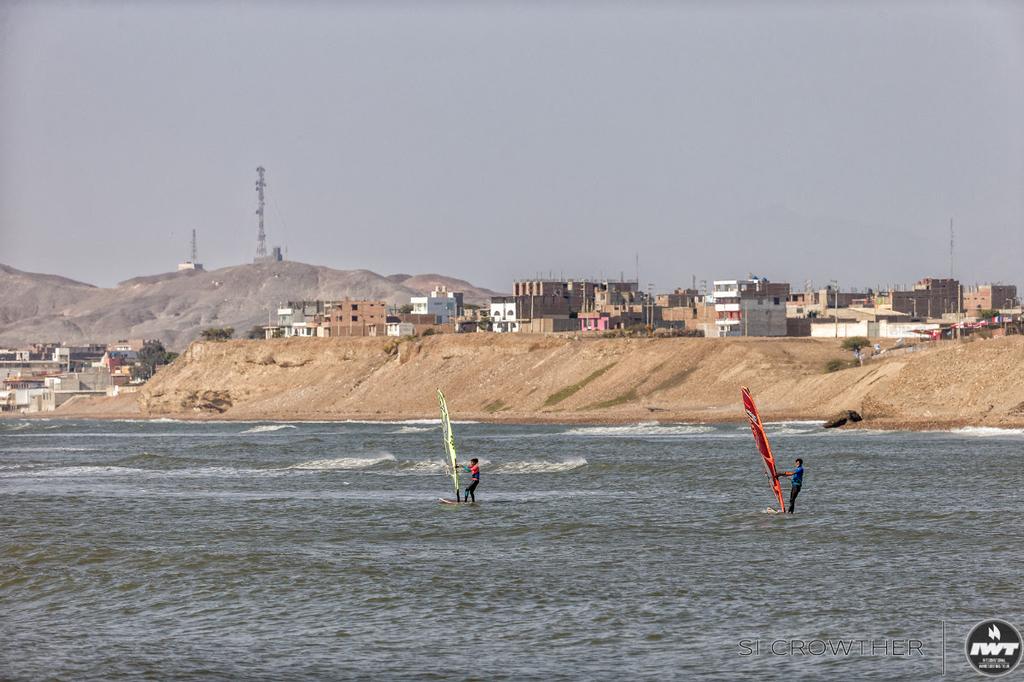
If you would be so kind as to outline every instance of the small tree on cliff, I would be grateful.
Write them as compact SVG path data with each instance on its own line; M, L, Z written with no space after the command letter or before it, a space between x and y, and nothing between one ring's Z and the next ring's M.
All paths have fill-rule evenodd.
M230 327L216 328L218 327L211 327L201 331L201 338L206 341L225 341L231 339L234 333L234 328Z
M152 377L156 370L156 366L168 364L176 358L178 354L168 353L162 343L158 340L148 340L138 352L136 364L133 373L136 378L147 380Z

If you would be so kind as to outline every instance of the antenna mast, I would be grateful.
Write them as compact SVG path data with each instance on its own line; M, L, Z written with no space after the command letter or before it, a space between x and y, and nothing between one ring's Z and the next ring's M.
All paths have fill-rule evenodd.
M191 249L191 255L190 262L194 263L198 262L197 252L196 231L195 229L192 230Z
M954 219L950 218L950 279L952 280L954 277L954 233L953 220Z
M256 170L258 174L258 179L255 184L258 197L258 207L256 214L258 217L258 229L257 258L263 258L267 256L266 243L266 237L264 225L264 213L265 201L264 192L266 185L264 178L265 168L259 165Z

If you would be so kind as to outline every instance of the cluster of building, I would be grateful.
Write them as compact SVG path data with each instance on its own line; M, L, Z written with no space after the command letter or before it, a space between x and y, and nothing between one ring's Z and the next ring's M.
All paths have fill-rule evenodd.
M437 287L428 296L412 297L409 305L400 307L392 306L381 300L335 300L293 301L276 308L276 320L264 326L265 338L310 337L387 336L408 336L451 331L453 323L460 331L465 324L465 310L462 293L449 291L444 287Z
M512 295L492 297L487 305L465 304L463 294L438 286L429 295L412 297L407 305L392 306L381 300L323 300L290 302L278 307L263 330L266 338L291 337L410 336L457 332L606 334L611 333L679 333L712 337L759 336L866 337L870 339L943 338L987 328L994 334L1023 331L1021 301L1014 285L988 284L966 287L952 278L924 278L911 287L890 287L883 291L841 291L836 285L795 290L787 283L772 282L762 276L714 281L709 289L681 288L669 293L643 292L636 281L528 280L514 282ZM137 339L105 344L69 345L54 343L35 344L25 348L0 350L0 411L49 412L78 396L111 395L138 389L155 362L139 355L150 341Z
M138 355L145 344L144 339L118 341L110 344L65 345L57 343L38 343L22 349L0 349L0 412L41 412L52 411L76 396L114 395L135 390L142 382L134 371L139 359Z
M621 330L663 331L717 337L746 336L789 336L895 338L938 338L984 327L996 328L1020 321L1021 303L1014 285L987 284L968 287L951 278L924 278L911 287L891 287L881 291L841 291L834 283L822 288L793 289L790 284L751 276L741 279L715 280L710 290L693 287L658 294L642 291L636 281L526 280L514 282L512 295L492 297L488 306L464 306L463 295L440 287L427 296L413 297L407 307L388 306L385 301L355 300L291 302L278 308L276 322L265 326L266 337L406 336L437 332L553 333L603 333Z

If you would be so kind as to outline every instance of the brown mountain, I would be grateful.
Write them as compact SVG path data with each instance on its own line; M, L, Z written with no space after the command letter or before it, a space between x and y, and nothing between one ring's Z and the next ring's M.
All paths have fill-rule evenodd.
M62 341L67 343L106 342L122 338L160 338L169 348L181 349L198 336L200 329L211 326L233 326L239 335L255 325L266 323L272 309L284 301L349 298L385 300L393 304L407 303L410 297L430 291L435 284L446 284L450 290L464 291L466 303L482 303L495 293L460 280L439 275L400 275L385 277L366 270L339 270L290 261L277 263L249 264L199 272L191 271L166 273L129 279L111 288L101 288L53 275L27 273L0 264L0 346L18 346L37 341Z

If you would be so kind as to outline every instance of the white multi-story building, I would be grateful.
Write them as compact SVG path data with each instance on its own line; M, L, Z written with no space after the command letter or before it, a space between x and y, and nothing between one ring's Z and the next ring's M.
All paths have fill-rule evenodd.
M386 336L398 337L411 336L415 335L415 326L413 323L405 322L388 322L386 325Z
M449 292L445 286L437 286L429 296L411 297L410 302L412 306L412 314L419 315L431 315L435 317L437 324L445 324L455 317L463 315L463 294L459 292Z
M517 317L516 302L516 297L492 297L490 304L490 318L492 331L502 333L515 332L519 332L519 322Z
M322 336L321 327L315 320L315 313L311 313L303 302L295 306L281 307L277 308L277 326L265 327L267 339L277 335L287 338L294 337L309 337Z
M786 305L790 285L782 283L772 283L762 277L750 279L716 280L713 284L713 295L716 314L715 327L718 336L787 336Z

